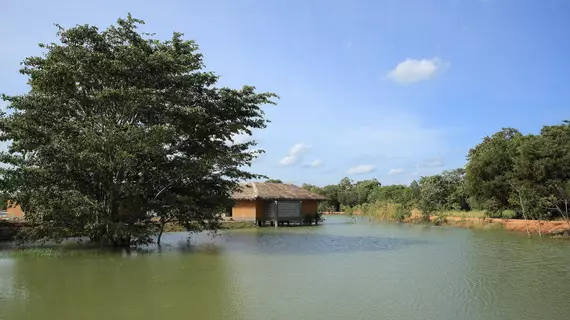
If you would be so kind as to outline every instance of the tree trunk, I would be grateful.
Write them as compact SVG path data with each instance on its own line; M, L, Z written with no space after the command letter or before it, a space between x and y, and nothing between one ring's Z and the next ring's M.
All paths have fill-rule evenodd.
M523 213L523 216L525 220L525 224L527 235L530 240L531 236L529 229L529 225L528 220L525 213Z
M161 238L163 234L164 230L165 224L164 220L161 217L160 228L159 233L157 239L157 244L160 248L161 244Z
M566 217L566 222L568 225L568 232L570 232L570 218L568 210L568 201L564 201L565 212L564 217L565 219Z
M529 225L525 209L524 203L520 190L517 190L517 192L519 196L519 201L521 206L523 217L525 220L525 224L527 235L530 240L531 236L529 229Z

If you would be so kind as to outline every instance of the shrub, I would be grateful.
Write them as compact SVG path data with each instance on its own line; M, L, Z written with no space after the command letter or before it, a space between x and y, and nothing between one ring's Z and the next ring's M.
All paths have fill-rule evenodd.
M345 215L350 216L352 216L354 214L355 208L348 206L341 205L341 211L343 211Z
M436 215L432 221L431 219L431 223L436 226L441 226L447 224L447 218L443 215L437 215L437 217Z
M485 218L502 218L502 212L498 211L486 211L485 214Z
M355 207L355 210L359 210L362 214L366 216L371 220L375 220L377 219L385 221L402 221L411 216L411 212L407 208L400 204L388 202L378 201L373 203L360 205Z
M516 212L512 210L503 210L501 213L501 218L508 219L514 219L516 216Z
M401 205L396 208L396 213L395 220L401 222L402 222L411 216L411 211L403 206L402 207Z

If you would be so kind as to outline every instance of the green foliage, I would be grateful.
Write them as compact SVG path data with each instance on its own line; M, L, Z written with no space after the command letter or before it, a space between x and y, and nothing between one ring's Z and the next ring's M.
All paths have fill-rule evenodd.
M451 171L445 171L441 174L427 177L421 177L418 184L419 188L418 208L425 214L430 214L437 211L456 210L471 210L467 200L468 196L465 186L464 169L456 169Z
M409 208L404 205L397 205L395 215L393 216L396 221L402 222L411 217L411 212Z
M204 69L202 57L195 42L183 40L181 33L173 33L171 40L160 41L138 32L137 27L144 22L129 16L103 31L94 26L82 25L67 29L58 26L59 43L41 44L44 54L24 59L21 73L28 77L29 92L19 96L2 96L13 113L0 115L0 140L12 142L8 151L1 154L0 161L5 164L0 174L4 197L15 200L22 208L34 227L27 233L29 240L61 239L74 234L86 235L95 241L118 246L150 243L157 231L150 219L157 217L162 225L173 220L191 231L196 224L207 229L215 228L218 220L217 213L230 204L230 194L240 180L261 177L240 169L249 166L257 154L249 150L256 142L236 143L232 138L238 134L251 134L252 129L265 128L267 121L260 106L272 103L273 93L256 93L254 87L246 86L238 90L216 87L218 76Z
M436 226L442 226L447 224L448 223L447 218L443 215L439 214L441 215L436 215L431 221L430 219L430 223Z
M401 204L394 203L388 202L379 202L361 204L351 208L346 208L351 216L354 212L358 212L362 215L369 218L371 220L394 221L398 221L400 222L411 216L410 210Z
M318 212L336 212L340 211L340 204L338 201L338 187L335 185L329 185L322 188L317 186L304 183L302 187L314 193L320 194L327 197L328 201L322 201L319 203Z
M413 198L412 189L408 187L401 185L390 185L388 186L382 186L378 187L370 194L368 202L378 202L376 201L385 202L391 202L405 204L411 204Z
M513 210L503 210L501 213L501 218L506 219L514 219L516 216L516 212Z
M282 180L278 179L269 179L267 180L266 181L266 182L271 183L283 183Z
M485 217L489 218L508 219L513 219L517 217L516 211L508 209L498 212L492 211L494 212L485 212Z
M354 184L354 191L357 203L360 204L371 202L371 197L374 192L381 187L381 183L376 179L372 179L370 180L366 180L360 181Z
M345 206L341 206L341 209L344 214L348 216L353 216L354 214L358 209L355 207Z
M339 183L336 191L337 195L338 202L342 205L349 206L354 206L358 204L358 196L356 192L355 186L350 178L344 177Z
M486 209L491 217L521 217L527 219L549 219L553 217L563 217L570 224L568 204L570 203L570 147L570 124L567 120L560 125L544 126L538 135L524 135L513 129L504 129L490 137L485 138L483 142L470 151L468 158L467 173L467 190L473 204Z
M483 142L479 144L468 152L468 163L466 167L466 179L468 192L481 207L490 212L499 212L505 209L512 208L509 199L512 192L509 175L513 170L516 149L513 142L522 136L520 132L515 129L510 128L506 128L489 137L484 138Z

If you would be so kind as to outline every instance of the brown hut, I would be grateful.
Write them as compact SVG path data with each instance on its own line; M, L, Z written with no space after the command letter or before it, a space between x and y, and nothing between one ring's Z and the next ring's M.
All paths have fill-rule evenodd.
M235 203L232 209L232 219L237 220L254 221L259 224L269 221L309 221L318 215L318 202L326 199L326 197L311 192L303 188L290 184L259 182L250 182L242 185L232 196Z
M8 201L6 206L6 210L0 212L0 218L15 219L24 219L24 214L20 206L13 202L9 201Z

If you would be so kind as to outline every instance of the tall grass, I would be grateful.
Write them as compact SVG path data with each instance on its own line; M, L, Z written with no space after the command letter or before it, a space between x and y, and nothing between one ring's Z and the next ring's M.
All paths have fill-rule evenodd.
M451 210L447 211L444 211L437 214L440 215L447 217L451 217L470 218L484 218L488 217L486 211L482 210L461 211L459 210Z
M376 202L367 204L359 205L353 208L352 212L349 214L356 214L358 213L364 216L369 218L369 220L394 221L403 221L407 218L411 216L411 211L400 204L387 202Z

